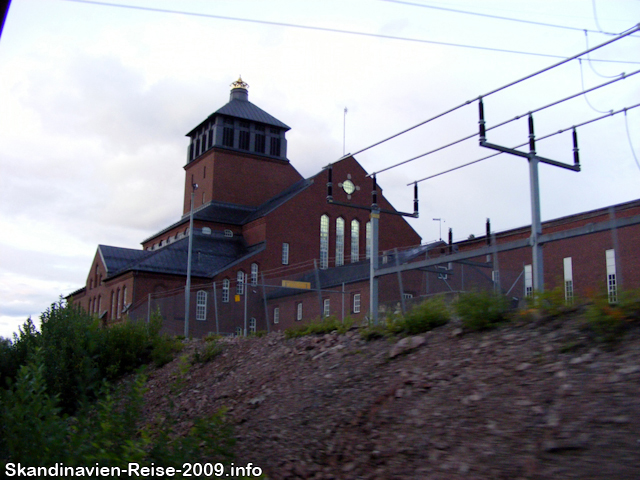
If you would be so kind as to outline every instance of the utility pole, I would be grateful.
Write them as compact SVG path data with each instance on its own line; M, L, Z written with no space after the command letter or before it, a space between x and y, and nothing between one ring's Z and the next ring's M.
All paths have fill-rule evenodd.
M197 190L198 186L195 182L192 186L190 210L190 215L188 247L187 272L187 277L185 291L185 319L184 334L185 338L189 339L189 322L190 304L191 282L192 247L193 241L193 214L195 190Z

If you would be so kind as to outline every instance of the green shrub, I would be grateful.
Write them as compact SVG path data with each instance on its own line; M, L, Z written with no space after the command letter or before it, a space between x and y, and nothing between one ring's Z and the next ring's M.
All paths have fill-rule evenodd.
M502 295L486 292L468 292L461 295L457 301L455 307L457 313L461 319L464 327L472 331L489 329L494 327L508 319L509 303L508 298Z
M565 314L576 309L574 305L578 302L576 298L573 299L573 302L569 303L565 300L565 292L563 286L558 286L551 290L547 290L541 293L536 291L530 303L531 307L536 309L544 315L553 317Z
M413 335L429 331L445 324L450 320L450 313L447 305L442 297L433 297L413 307L404 317L404 321L397 324L397 328L401 326L408 334ZM392 322L391 327L396 326Z
M340 321L337 317L332 315L324 318L320 321L315 321L307 323L285 330L285 338L293 338L307 335L331 333L331 332L336 331L339 333L344 333L349 330L354 323L354 320L350 317L345 318L344 322Z
M216 341L209 341L205 343L205 345L201 352L200 349L196 348L193 355L191 362L192 364L201 363L206 363L211 361L223 352L223 347Z
M176 354L180 352L184 348L184 344L176 338L166 334L156 336L153 342L153 348L151 354L151 359L157 367L161 367L170 362L174 359Z
M587 308L586 312L586 316L589 328L596 336L599 340L610 343L619 340L632 325L639 323L640 317L640 291L625 291L618 294L618 303L610 304L606 293L595 296Z

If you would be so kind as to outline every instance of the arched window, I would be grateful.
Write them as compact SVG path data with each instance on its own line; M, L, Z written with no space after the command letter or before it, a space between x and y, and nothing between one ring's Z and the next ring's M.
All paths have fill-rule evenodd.
M120 289L117 289L116 306L116 318L120 318L121 312L121 300Z
M97 304L97 312L99 316L101 312L101 295L98 295Z
M360 224L358 220L354 219L351 223L351 262L353 263L359 261L359 238Z
M111 302L110 319L114 319L116 317L115 308L115 295L113 289L111 292Z
M335 262L336 266L340 266L344 265L344 240L345 226L345 222L343 218L340 217L336 219L336 258Z
M371 221L366 222L366 259L370 259L371 258L372 238L372 230Z
M224 280L223 278L222 295L222 301L225 303L229 302L230 284L230 280L226 278Z
M251 266L251 285L253 286L257 286L258 282L258 264L256 263L252 263Z
M251 317L249 323L249 329L250 333L256 333L257 327L257 321L255 317Z
M127 287L125 286L123 287L122 296L122 311L123 315L126 311L127 301Z
M201 290L197 292L196 299L196 320L202 321L206 320L207 300L207 292L205 291Z
M244 288L245 276L244 272L240 270L237 274L237 278L236 293L238 295L243 295L244 293Z
M320 269L328 269L329 239L329 216L325 214L321 215L320 230Z

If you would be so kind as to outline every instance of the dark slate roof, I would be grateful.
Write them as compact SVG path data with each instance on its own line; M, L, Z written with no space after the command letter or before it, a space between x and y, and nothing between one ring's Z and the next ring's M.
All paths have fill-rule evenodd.
M243 225L251 214L256 211L257 207L252 207L216 201L207 204L199 210L194 212L194 218L200 220L224 223L235 225ZM182 218L189 219L189 214L187 214Z
M188 246L188 237L185 237L157 250L149 251L136 250L114 247L100 246L109 251L108 278L130 271L183 275L187 274ZM264 244L248 247L244 244L243 238L237 236L229 237L214 233L208 235L195 232L193 239L192 268L192 275L198 277L211 278L221 271L244 258L264 249ZM129 258L130 262L126 262L125 258Z
M290 129L290 127L247 100L233 99L231 101L216 111L213 115L221 114L226 115L275 126L288 130Z
M107 275L110 276L120 271L128 265L141 260L149 256L152 252L148 251L110 246L106 245L99 245L98 249L104 262L107 271Z
M277 119L254 104L247 100L233 99L213 113L186 135L189 136L205 123L212 120L219 115L224 115L260 123L281 128L286 131L291 129L289 126Z

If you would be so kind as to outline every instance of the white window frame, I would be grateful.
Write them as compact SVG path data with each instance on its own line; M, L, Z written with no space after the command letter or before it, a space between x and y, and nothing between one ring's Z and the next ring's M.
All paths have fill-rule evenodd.
M235 328L237 329L236 330L235 333L236 337L240 337L243 336L243 328L239 326Z
M196 296L196 320L202 321L206 321L207 301L207 292L203 290L198 290Z
M230 280L226 278L224 280L223 278L222 289L222 301L223 303L227 303L229 302L230 292Z
M335 265L340 266L344 265L344 254L345 222L344 218L338 217L336 220L336 254Z
M236 295L242 295L244 294L244 290L245 274L242 270L238 270L237 274Z
M257 286L258 282L258 272L259 268L257 263L252 263L251 266L251 286Z
M284 265L288 265L289 263L289 253L290 247L289 243L283 243L282 246L282 264Z
M280 315L280 309L279 307L275 307L273 313L273 322L274 324L278 324L279 323Z
M360 227L360 222L356 219L351 220L351 263L355 263L359 261L359 249Z
M330 316L330 300L329 298L325 298L324 300L323 298L323 317L327 317Z
M565 304L573 304L574 298L573 278L572 271L572 257L565 257L563 260L564 280Z
M353 295L353 313L360 313L361 311L361 294L358 293Z
M330 220L328 215L322 214L320 221L320 269L327 269L329 261L329 224Z
M530 264L524 266L524 294L527 299L533 296L533 276L532 265Z
M615 249L610 249L605 252L606 263L607 277L607 287L608 299L609 303L613 304L618 302L618 289L616 273L616 264Z
M302 302L298 302L296 306L296 321L301 321L303 318L303 304Z
M256 333L257 329L257 321L255 317L251 317L249 321L249 329L250 333Z

